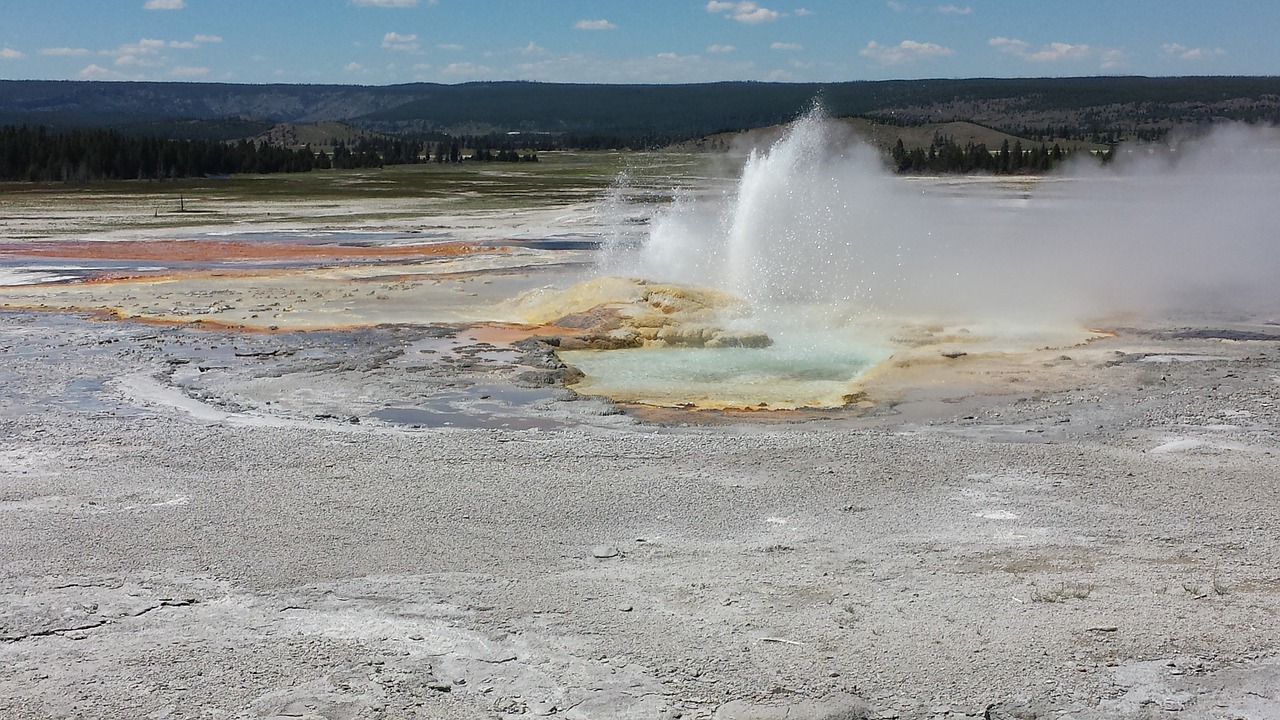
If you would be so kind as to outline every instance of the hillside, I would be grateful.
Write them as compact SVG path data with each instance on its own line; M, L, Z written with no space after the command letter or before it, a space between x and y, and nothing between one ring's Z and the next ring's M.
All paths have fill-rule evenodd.
M886 151L901 140L907 149L928 148L938 139L946 139L959 146L984 145L994 152L1005 142L1012 144L1027 139L997 129L965 121L929 122L906 125L881 122L866 118L844 118L840 120L850 135ZM785 129L783 124L748 130L717 133L676 143L669 147L674 150L696 152L741 151L766 148L780 138ZM1057 143L1066 151L1104 152L1107 145L1063 137L1045 137L1044 142L1050 145Z
M1025 136L1083 136L1109 132L1113 139L1125 134L1226 120L1280 122L1280 77L1097 77L1091 78L921 80L812 84L734 82L681 85L583 85L519 82L489 82L454 85L414 84L379 87L331 85L241 85L206 83L130 83L76 81L0 81L0 124L41 124L56 128L110 127L133 133L205 138L252 137L279 123L308 124L340 121L364 130L400 134L548 133L577 139L592 137L619 144L662 144L732 130L765 127L790 120L819 100L831 115L868 117L902 125L965 120Z

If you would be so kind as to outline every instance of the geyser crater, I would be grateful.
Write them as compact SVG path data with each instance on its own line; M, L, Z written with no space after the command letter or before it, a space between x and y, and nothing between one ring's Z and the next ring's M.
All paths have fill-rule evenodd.
M1173 168L1139 161L1118 170L1087 167L1088 161L1047 183L1043 178L899 178L887 170L879 153L815 111L796 121L769 149L749 152L736 182L718 193L687 192L656 213L642 242L609 242L598 265L599 277L562 291L536 291L512 304L523 321L557 327L560 358L586 375L574 389L626 402L676 407L778 409L842 407L868 398L866 387L899 370L958 360L1072 346L1096 338L1109 317L1196 308L1227 286L1240 298L1255 297L1263 279L1251 258L1276 255L1255 205L1240 213L1238 169L1203 161L1223 157L1220 146L1257 142L1251 130L1234 130L1204 139ZM1204 240L1229 211L1245 231L1234 238L1241 262L1225 262ZM1259 185L1275 187L1279 173L1268 168L1243 174L1256 197Z

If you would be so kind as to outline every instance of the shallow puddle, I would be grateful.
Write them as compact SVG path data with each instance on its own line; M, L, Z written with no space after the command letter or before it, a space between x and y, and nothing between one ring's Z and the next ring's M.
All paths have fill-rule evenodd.
M564 427L564 423L531 415L529 411L534 404L554 400L561 391L554 388L525 388L495 384L480 384L436 393L416 406L389 406L369 413L370 417L388 423L416 428L456 427L473 429L548 430Z
M388 407L371 413L370 417L390 424L406 426L410 428L440 428L447 427L469 429L548 430L565 427L564 423L538 418L503 415L482 415L459 412L440 412L414 407Z
M585 394L603 395L619 401L662 406L692 405L703 408L766 407L781 409L843 406L859 375L885 356L877 347L851 347L842 342L832 342L822 347L777 345L767 348L675 348L596 351L570 351L558 353L562 360L585 373L586 378L572 388Z

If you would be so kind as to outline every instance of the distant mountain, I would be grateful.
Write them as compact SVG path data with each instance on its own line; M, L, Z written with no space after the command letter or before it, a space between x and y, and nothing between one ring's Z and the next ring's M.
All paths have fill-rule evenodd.
M518 132L619 138L627 143L664 143L727 131L768 126L794 118L819 100L831 115L872 117L903 124L968 120L1005 130L1047 128L1080 132L1134 131L1226 120L1280 122L1280 77L1095 78L922 80L836 83L764 83L734 82L680 85L587 85L517 82L468 83L459 85L413 84L380 87L335 85L246 85L199 83L140 83L0 80L0 124L44 124L55 128L110 127L133 133L217 139L256 136L278 123L316 123L339 121L367 130L391 133L484 134Z
M73 127L103 127L177 120L209 120L241 117L284 122L314 122L350 119L398 106L421 96L415 86L372 87L336 85L238 85L234 84L61 81L0 81L0 123L24 122Z

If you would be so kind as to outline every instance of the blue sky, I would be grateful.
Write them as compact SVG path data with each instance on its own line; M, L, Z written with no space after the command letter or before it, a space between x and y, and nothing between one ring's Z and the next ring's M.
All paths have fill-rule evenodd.
M728 80L831 81L942 77L1026 77L1125 74L1156 75L1280 75L1280 3L1275 0L1070 0L1063 2L1025 0L499 0L0 0L0 78L319 83L381 85L420 81L454 83L478 80L530 80L556 82L666 83Z

